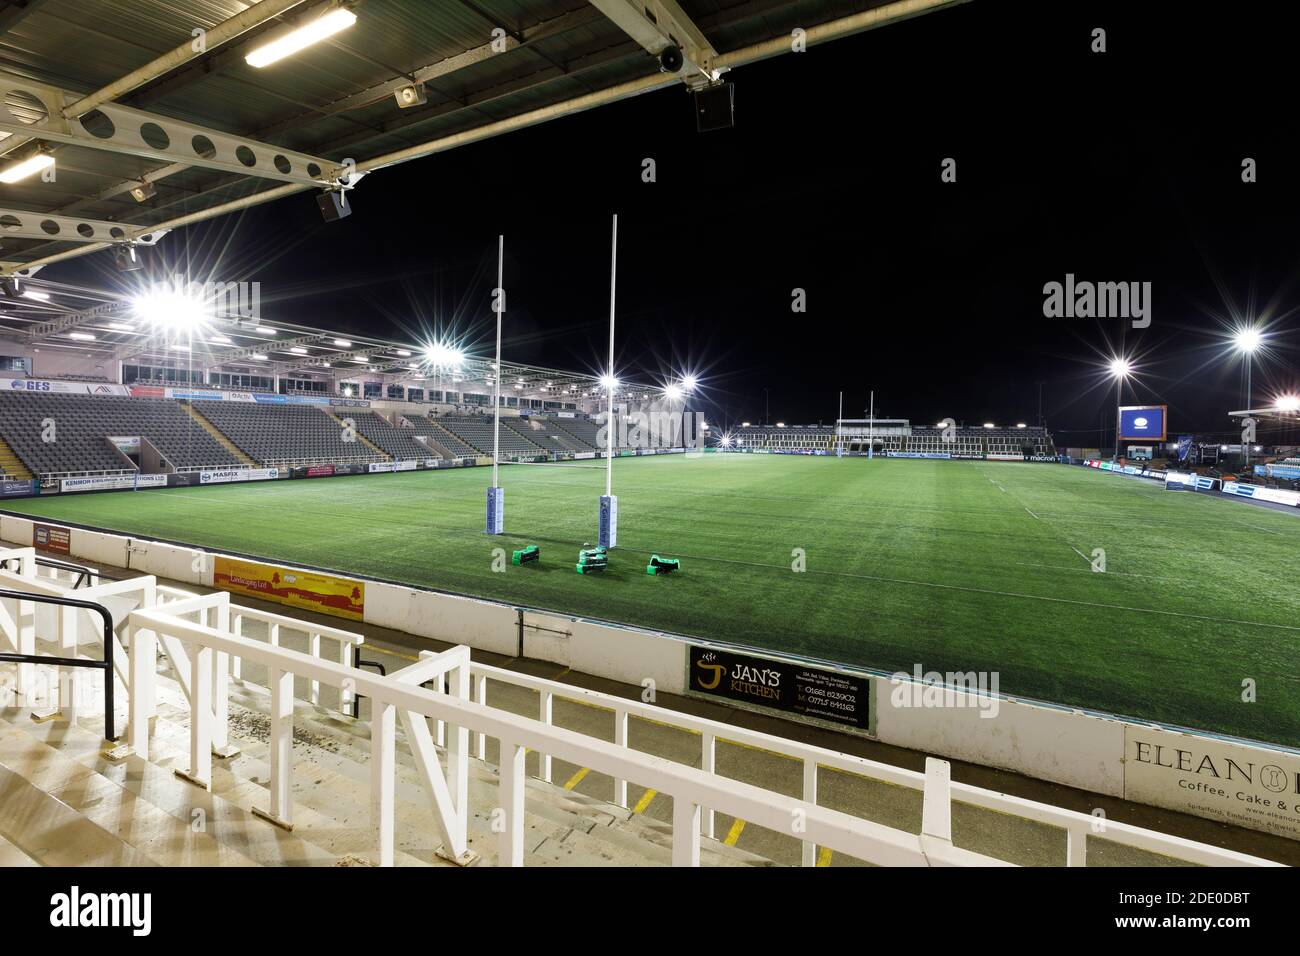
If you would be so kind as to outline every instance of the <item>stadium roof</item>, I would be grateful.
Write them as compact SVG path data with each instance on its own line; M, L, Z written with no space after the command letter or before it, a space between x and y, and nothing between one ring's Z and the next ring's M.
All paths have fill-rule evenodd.
M212 369L237 367L266 375L297 375L344 380L367 374L393 373L460 391L473 385L491 387L496 367L492 359L465 353L431 360L427 344L338 332L220 310L218 302L207 301L210 313L190 329L153 324L141 316L137 298L66 283L8 279L0 299L0 336L39 349L55 349L86 356L88 361L118 361L145 364L171 359L177 367ZM503 361L502 393L569 401L605 394L599 376ZM619 383L616 396L645 400L657 396L658 387L628 382Z
M56 261L136 242L147 245L167 230L293 194L346 185L364 197L363 177L383 168L662 87L707 85L735 67L789 51L797 28L808 46L965 1L959 0L589 0L263 0L251 5L235 0L0 0L0 96L0 175L20 162L55 160L55 181L34 175L0 187L0 274L25 275ZM342 5L357 16L354 25L263 70L246 63L249 52ZM683 52L677 73L661 72L658 55L671 44ZM412 88L412 104L401 108L396 97L404 87Z

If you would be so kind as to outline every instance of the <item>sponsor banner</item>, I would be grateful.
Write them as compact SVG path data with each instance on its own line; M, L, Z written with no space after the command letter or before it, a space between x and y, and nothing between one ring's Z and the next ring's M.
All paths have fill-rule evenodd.
M138 436L108 436L108 440L114 444L122 453L129 455L133 453L139 454L141 447L141 438Z
M0 497L13 497L36 494L39 490L39 482L34 480L1 480L0 485Z
M985 458L992 461L1024 461L1026 457L1022 454L989 453Z
M1189 489L1195 486L1196 474L1186 473L1174 471L1167 471L1165 474L1165 480L1166 488L1174 486L1185 489Z
M279 478L279 470L275 468L261 468L259 469L235 469L209 470L200 472L199 483L204 484L210 484L236 482L268 480Z
M1275 489L1230 481L1224 481L1222 487L1222 491L1228 494L1292 506L1300 506L1300 493L1279 489Z
M200 473L190 472L185 473L169 473L167 476L167 483L168 487L190 487L200 485Z
M1295 465L1273 464L1269 464L1264 466L1268 477L1282 478L1287 479L1300 479L1300 466Z
M1196 475L1194 478L1194 485L1197 491L1209 491L1216 490L1220 483L1220 479L1204 476Z
M481 456L473 459L474 464L479 466L490 465L494 462L490 456Z
M329 404L333 406L338 406L368 408L372 403L368 400L362 399L340 398L329 398Z
M961 460L985 460L985 456L982 454L966 453L953 453L948 456L952 459Z
M790 713L794 713L868 730L870 719L870 680L866 677L692 645L689 654L688 688L699 693Z
M1119 440L1145 440L1162 442L1166 440L1166 423L1167 405L1150 405L1148 406L1122 406L1119 410Z
M217 555L214 564L214 587L278 603L356 620L363 619L365 585L362 581Z
M44 393L108 395L129 395L130 391L126 386L108 383L71 382L53 380L20 379L1 379L3 390Z
M1229 824L1300 839L1300 755L1189 734L1134 725L1125 726L1124 799L1184 812Z
M38 523L33 525L33 538L32 543L34 547L41 550L63 554L70 554L70 529L64 527Z
M597 452L577 452L574 457L578 460L585 460L597 458Z
M133 385L129 387L129 393L132 397L151 398L167 398L167 389L161 386L151 386Z
M414 458L409 460L369 463L367 469L369 473L396 472L401 471L412 471L417 469L418 463Z
M1034 462L1044 462L1061 463L1063 459L1061 456L1030 455L1027 460Z
M887 451L883 453L886 457L896 458L919 459L950 459L955 456L949 453L926 453L891 451Z
M560 411L556 413L557 417L561 418L572 419L576 418L576 413L569 411Z
M186 400L219 401L236 400L227 397L229 393L213 390L175 388L169 387L165 389L165 397L173 399Z
M168 476L164 474L135 474L137 475L106 476L60 479L60 492L65 493L93 491L118 490L166 486Z
M305 477L311 478L316 477L333 476L336 471L336 466L328 464L316 465L308 466L305 471Z

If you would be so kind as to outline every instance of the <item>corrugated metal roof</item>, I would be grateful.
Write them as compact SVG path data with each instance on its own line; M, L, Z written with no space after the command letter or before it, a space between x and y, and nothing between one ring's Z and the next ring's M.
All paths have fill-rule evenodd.
M320 8L320 0L311 0L115 100L125 105L336 160L346 157L362 160L656 73L656 61L583 0L350 0L358 23L334 37L259 71L243 61L244 54L289 20ZM0 72L84 94L95 91L190 40L194 29L209 30L251 6L238 0L30 0L20 9L0 3ZM168 163L73 145L56 145L57 180L49 184L36 178L0 187L0 207L151 224L268 188L276 183L194 167L158 180L155 197L137 205L125 192L130 183ZM787 34L795 26L807 26L881 5L882 0L681 0L681 6L721 53ZM400 110L384 84L490 43L498 26L521 46L453 69L427 81L427 104ZM3 261L24 262L71 248L71 244L1 236ZM22 144L5 163L35 146ZM16 142L0 140L0 154Z

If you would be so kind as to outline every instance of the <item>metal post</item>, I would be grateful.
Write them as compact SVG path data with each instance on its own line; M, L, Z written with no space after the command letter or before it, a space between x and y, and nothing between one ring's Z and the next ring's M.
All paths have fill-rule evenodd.
M869 418L869 458L874 458L874 389L870 393Z
M614 372L616 263L617 259L617 213L613 216L610 291L609 358L606 375L606 385L608 393L608 409L606 454L607 462L605 495L600 498L598 514L598 544L600 548L614 549L617 544L617 499L612 493L612 464L614 452L614 433L616 426L614 414L614 399L615 385Z
M503 286L503 258L504 238L502 234L499 238L498 255L498 283L495 291L494 304L497 313L496 358L494 381L494 411L492 485L488 490L487 499L486 534L502 534L504 530L504 493L499 484L499 469L500 387L502 372L502 328L505 305L505 294Z

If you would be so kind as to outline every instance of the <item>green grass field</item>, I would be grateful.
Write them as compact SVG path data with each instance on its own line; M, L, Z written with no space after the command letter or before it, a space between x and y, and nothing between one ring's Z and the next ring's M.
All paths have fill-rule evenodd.
M1300 515L1163 488L1155 483L1052 464L709 455L625 459L615 462L621 543L604 575L578 576L573 568L579 546L595 540L596 506L605 478L597 462L503 468L509 535L493 540L482 533L487 468L23 500L6 505L12 511L655 628L888 670L997 671L1004 692L1288 744L1300 744L1300 591ZM543 563L493 574L491 549L540 544ZM682 574L660 578L644 574L650 552L682 558ZM1090 559L1095 548L1105 549L1106 573L1092 573ZM794 548L806 551L806 573L792 571ZM1258 702L1241 701L1245 679L1255 681Z

